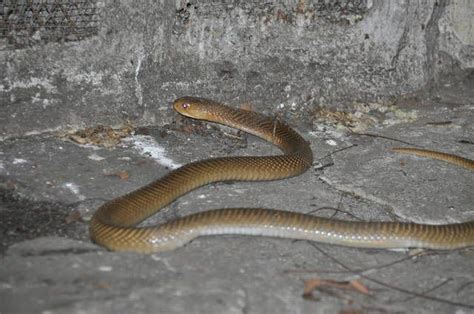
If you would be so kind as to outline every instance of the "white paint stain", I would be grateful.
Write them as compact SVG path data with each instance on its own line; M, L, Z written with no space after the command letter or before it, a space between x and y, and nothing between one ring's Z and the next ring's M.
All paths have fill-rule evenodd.
M17 164L22 164L27 163L27 160L20 158L15 158L12 162L12 164L16 165Z
M113 268L112 266L104 265L100 265L98 269L103 272L110 272L114 269Z
M77 196L80 200L84 200L85 198L86 197L81 194L80 193L79 187L77 184L70 182L66 182L68 183L64 183L62 186L70 191Z
M175 169L181 166L181 164L175 162L171 159L166 156L165 149L158 144L155 139L150 136L140 135L135 135L124 140L126 141L130 141L135 149L139 151L140 154L150 157L157 161L160 164L171 169Z
M90 159L96 161L101 161L105 159L104 157L97 155L99 154L94 153L90 155L89 154L88 159Z
M66 76L66 80L70 82L77 83L85 83L90 84L94 86L99 86L103 85L102 80L103 82L103 73L99 72L91 71L92 72L84 73L75 73L74 75L70 75Z
M10 82L8 89L7 87L6 89L4 85L0 85L0 91L4 92L8 92L16 88L22 88L26 89L27 88L42 87L49 93L56 92L56 88L53 84L52 85L50 80L46 78L39 78L33 77L28 80Z
M40 135L46 133L50 133L58 131L62 128L61 127L58 127L54 128L48 128L40 130L31 131L27 132L23 135L28 136Z

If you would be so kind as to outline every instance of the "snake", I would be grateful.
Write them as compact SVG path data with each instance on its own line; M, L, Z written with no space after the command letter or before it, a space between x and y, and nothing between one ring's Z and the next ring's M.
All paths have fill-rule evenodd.
M390 150L398 153L402 153L414 155L422 157L426 157L443 161L463 167L470 170L474 170L474 161L460 156L455 155L442 152L424 149L408 147L395 147Z
M414 248L438 249L442 250L463 248L474 245L474 221L434 225L408 222L380 221L352 221L320 217L310 214L284 210L261 208L226 208L203 211L170 220L158 225L148 226L139 226L140 223L161 210L166 206L190 191L213 182L232 181L262 181L282 179L303 174L313 165L313 155L309 142L284 122L250 110L234 108L213 100L186 96L174 101L173 106L176 111L186 117L213 122L236 128L261 138L273 144L283 152L279 155L259 156L235 156L212 158L189 163L171 171L162 177L132 192L106 202L98 208L91 218L89 225L90 236L92 241L112 251L130 251L142 253L151 253L172 250L185 245L197 237L228 234L262 236L314 241L351 247L393 249ZM467 160L467 164L472 169L474 162ZM406 153L421 153L413 150L402 151ZM431 153L424 151L425 156ZM444 156L434 154L440 158Z

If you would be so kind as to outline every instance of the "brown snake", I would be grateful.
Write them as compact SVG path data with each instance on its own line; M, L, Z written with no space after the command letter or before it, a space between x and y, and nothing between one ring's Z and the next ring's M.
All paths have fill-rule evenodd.
M416 148L397 147L390 149L395 152L415 155L423 157L428 157L434 159L445 161L465 168L470 170L474 170L474 161L469 159L454 155L441 152L422 149Z
M434 225L394 222L361 222L322 218L311 215L286 211L257 208L234 208L220 209L201 212L166 222L158 226L139 228L135 226L184 194L199 187L213 182L226 181L256 181L280 179L298 175L304 172L312 165L313 157L309 143L284 123L254 112L230 108L214 101L198 98L184 97L174 101L174 108L183 115L198 119L211 121L231 126L263 138L281 149L284 154L275 156L228 157L208 159L187 164L180 168L172 171L160 179L130 193L110 201L101 206L92 217L90 224L90 235L92 240L109 249L118 251L155 252L175 249L200 236L223 234L233 234L256 235L308 240L347 246L373 248L407 248L414 247L440 249L455 249L474 245L474 221L441 225ZM474 166L474 162L467 160L471 170Z

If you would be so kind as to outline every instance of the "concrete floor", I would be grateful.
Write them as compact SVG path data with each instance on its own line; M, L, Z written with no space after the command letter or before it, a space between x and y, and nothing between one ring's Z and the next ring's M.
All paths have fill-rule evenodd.
M211 156L270 154L278 151L262 141L222 128L184 121L176 116L176 122L162 127L138 128L134 135L111 148L78 143L63 134L47 133L0 141L0 229L2 235L0 265L0 313L308 313L405 313L468 313L474 311L474 251L470 249L445 252L426 251L422 252L347 248L309 242L259 237L229 236L200 238L175 251L149 255L109 252L91 243L88 238L87 221L102 202L130 191L165 174L169 168ZM289 118L290 123L310 141L315 155L314 167L304 174L287 180L259 183L214 184L194 191L176 201L163 214L149 220L150 224L206 209L241 206L275 208L350 219L354 216L366 220L392 220L439 223L474 219L474 181L473 172L447 163L391 153L389 147L406 145L392 139L474 158L474 105L469 83L465 89L457 90L452 87L438 93L400 99L396 104L364 104L343 119L331 118L329 114L307 115L306 123L298 124L298 117ZM305 283L313 278L345 282L354 280L368 289L368 294L339 287L323 287L303 297ZM360 134L351 134L342 126L348 123L356 125Z

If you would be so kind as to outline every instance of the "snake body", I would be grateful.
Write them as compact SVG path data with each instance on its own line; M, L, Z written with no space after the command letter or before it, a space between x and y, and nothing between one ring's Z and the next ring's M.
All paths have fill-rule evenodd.
M396 147L391 149L392 151L400 153L410 154L422 157L426 157L439 160L445 161L465 168L470 170L474 170L474 161L460 156L445 153L441 152L423 149L415 148L400 147Z
M182 217L157 226L140 228L135 226L182 195L201 186L214 182L225 181L256 181L280 179L298 175L306 171L312 165L313 157L309 143L283 122L250 111L235 109L213 101L195 97L183 97L174 102L174 109L188 117L215 122L238 128L267 140L281 149L284 154L273 156L230 157L208 159L191 163L170 172L160 179L130 193L105 203L94 214L90 223L90 236L93 241L111 250L122 251L132 251L148 253L175 249L200 236L224 234L238 234L266 236L308 240L354 247L381 248L404 248L415 247L439 249L455 249L474 245L474 221L441 225L433 225L393 222L357 222L323 218L301 213L260 208L231 208L206 211Z

